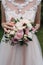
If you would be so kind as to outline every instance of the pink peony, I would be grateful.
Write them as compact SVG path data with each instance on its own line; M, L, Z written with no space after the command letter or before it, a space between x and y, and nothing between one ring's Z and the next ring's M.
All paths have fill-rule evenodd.
M16 32L15 37L15 38L19 40L20 39L22 38L24 33L23 34L23 30L20 30Z

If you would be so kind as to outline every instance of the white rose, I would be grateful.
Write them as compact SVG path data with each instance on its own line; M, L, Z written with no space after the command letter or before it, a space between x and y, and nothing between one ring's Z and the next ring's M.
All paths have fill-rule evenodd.
M22 23L21 22L17 22L15 26L17 27L17 29L21 30L22 28Z
M19 21L23 24L21 25L25 24L23 23L27 24L27 25L30 31L32 28L31 22L27 19L23 19Z
M27 25L30 31L32 28L32 26L29 22Z
M22 30L24 28L20 27L17 27L18 30Z

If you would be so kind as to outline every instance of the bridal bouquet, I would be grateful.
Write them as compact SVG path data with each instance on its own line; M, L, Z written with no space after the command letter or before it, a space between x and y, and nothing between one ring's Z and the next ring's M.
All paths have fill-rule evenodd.
M14 46L14 45L19 44L22 46L23 45L29 45L27 43L28 41L32 41L32 32L31 32L33 27L29 20L21 18L20 19L16 19L12 18L11 21L15 23L14 24L13 30L10 30L8 34L7 32L5 36L6 37L6 41L10 41L11 43L10 44Z

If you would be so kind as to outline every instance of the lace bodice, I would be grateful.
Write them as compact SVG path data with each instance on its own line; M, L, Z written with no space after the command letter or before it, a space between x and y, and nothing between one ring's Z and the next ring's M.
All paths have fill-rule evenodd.
M5 10L6 21L9 22L11 18L20 18L20 17L26 18L26 19L30 20L31 22L34 23L35 18L38 6L40 4L41 0L36 0L36 1L35 0L33 1L34 3L32 5L30 4L28 10L25 10L25 13L24 14L20 13L18 14L15 11L14 9L12 9L8 5L6 0L2 0L2 4ZM15 6L12 6L12 8ZM34 1L35 1L35 2ZM11 3L10 3L11 4Z

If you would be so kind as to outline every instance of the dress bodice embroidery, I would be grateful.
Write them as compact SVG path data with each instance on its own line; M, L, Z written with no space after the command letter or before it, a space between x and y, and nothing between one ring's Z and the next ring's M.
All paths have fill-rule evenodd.
M13 10L9 7L8 6L6 2L6 0L2 0L2 4L5 10L6 21L8 21L9 22L12 17L14 18L18 18L22 17L28 19L33 23L35 19L36 14L38 5L40 4L41 0L36 0L34 4L33 3L32 7L30 7L27 11L26 9L24 14L20 13L19 14L15 13L15 10Z

